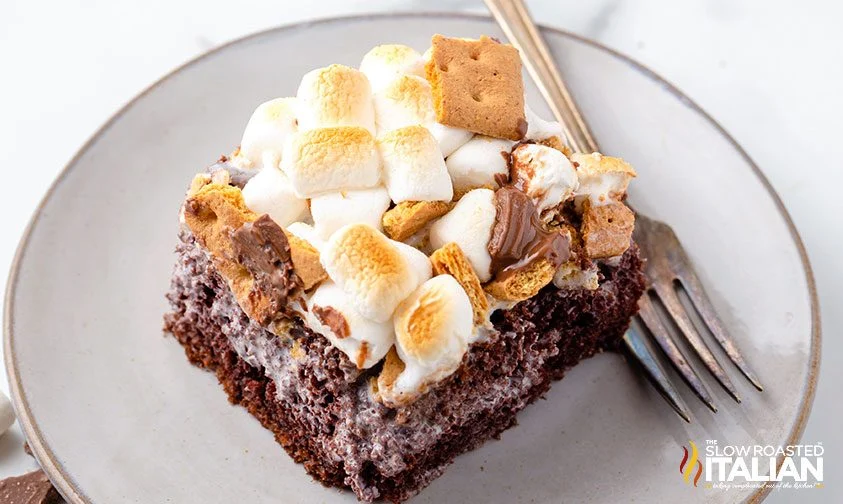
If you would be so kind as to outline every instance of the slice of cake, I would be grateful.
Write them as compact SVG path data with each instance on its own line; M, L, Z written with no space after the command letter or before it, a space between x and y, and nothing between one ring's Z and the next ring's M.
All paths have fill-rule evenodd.
M637 246L630 240L635 217L623 201L634 170L620 158L571 152L562 143L560 125L537 118L526 106L518 51L492 39L451 39L437 35L425 56L403 45L380 45L365 55L359 69L334 64L305 74L294 98L279 98L260 105L249 121L238 149L193 178L180 214L181 230L164 328L183 345L190 362L214 371L233 403L245 406L308 473L326 485L350 488L360 500L404 501L428 485L459 454L475 448L515 424L515 416L577 362L615 344L627 328L644 286Z

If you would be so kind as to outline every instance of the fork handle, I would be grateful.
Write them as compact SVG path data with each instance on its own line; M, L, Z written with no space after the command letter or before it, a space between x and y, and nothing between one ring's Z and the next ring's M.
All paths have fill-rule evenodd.
M520 51L522 59L527 69L555 116L562 126L569 145L576 151L589 153L599 150L588 126L583 118L550 54L549 50L532 20L523 0L483 0L503 30L512 45Z

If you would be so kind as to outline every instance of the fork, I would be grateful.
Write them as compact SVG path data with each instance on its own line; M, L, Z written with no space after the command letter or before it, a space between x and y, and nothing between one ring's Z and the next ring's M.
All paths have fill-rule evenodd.
M676 235L667 224L636 213L636 223L633 237L645 259L646 290L639 301L639 314L621 340L630 359L636 362L647 378L670 405L686 422L692 422L688 407L676 390L659 360L653 352L647 334L656 342L675 369L699 399L713 412L718 412L710 391L673 337L683 338L702 363L734 400L740 403L741 397L726 372L701 335L679 296L680 291L686 294L700 318L731 361L758 391L764 390L757 377L749 367L719 318ZM569 145L574 151L588 153L600 150L572 97L523 1L519 0L483 0L512 44L517 48L528 71L562 127Z

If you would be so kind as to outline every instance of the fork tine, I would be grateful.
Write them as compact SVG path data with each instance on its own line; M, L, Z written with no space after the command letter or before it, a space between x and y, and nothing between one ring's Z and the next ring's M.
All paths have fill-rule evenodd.
M654 289L663 305L692 347L708 369L736 401L740 403L741 399L734 386L724 370L694 327L691 321L680 302L672 284L658 282L653 284Z
M694 392L709 408L714 414L718 411L708 389L675 343L672 337L656 312L648 293L646 291L639 301L639 315L643 323L665 353L677 371Z
M630 327L622 339L631 358L640 364L647 378L656 389L668 403L686 422L691 423L690 413L687 406L673 387L662 366L650 350L641 335L634 326Z
M694 271L684 265L675 268L676 273L680 280L680 284L691 300L696 310L729 358L740 370L744 375L759 391L763 391L763 387L755 374L749 367L736 345L725 329Z

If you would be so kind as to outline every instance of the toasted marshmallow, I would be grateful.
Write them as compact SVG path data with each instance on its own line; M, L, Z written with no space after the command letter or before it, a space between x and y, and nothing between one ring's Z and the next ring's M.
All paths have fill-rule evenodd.
M426 126L436 139L438 143L443 156L448 157L460 147L472 139L474 133L465 129L445 125L434 121L430 123L426 124Z
M525 105L525 117L528 124L528 127L525 139L538 141L547 139L551 137L558 137L561 141L564 137L563 129L560 123L555 121L547 121L539 117L529 106Z
M294 134L288 138L281 164L282 169L289 178L298 196L308 198L321 193L336 191L369 188L379 184L381 176L380 160L374 138L368 130L358 127L343 127L322 128Z
M307 242L320 252L325 243L324 241L313 226L304 222L293 222L286 227L285 231Z
M340 229L333 234L324 247L320 256L322 264L329 276L352 300L357 310L365 317L376 322L386 322L392 315L396 306L414 290L421 282L415 267L401 250L391 240L371 226L363 224L351 224Z
M414 247L399 241L389 240L404 257L408 262L411 268L415 272L419 285L432 277L432 264L429 258L426 254Z
M515 142L508 140L476 135L446 158L446 165L452 179L455 192L460 193L474 188L483 187L496 188L500 185L496 182L496 176L508 177L509 172L507 156Z
M600 205L609 203L613 200L618 200L624 195L631 179L636 176L636 172L630 165L620 158L605 156L597 152L589 154L575 153L570 158L576 165L576 169L579 181L579 187L575 192L576 201L578 208L587 197L591 200L592 205Z
M369 79L373 92L384 88L392 81L402 75L406 74L425 77L424 61L419 53L408 46L395 44L378 45L368 52L363 58L360 65L360 70Z
M450 201L453 197L453 190L449 174L435 138L422 126L411 126L387 132L378 139L378 145L383 163L384 180L391 199L396 203L407 201Z
M321 239L326 240L337 230L348 224L357 223L367 224L382 231L382 216L390 206L390 198L385 188L381 187L368 189L328 193L313 197L311 201L311 214L313 218L315 229Z
M313 330L327 339L361 369L370 368L384 357L394 343L394 334L392 325L389 321L380 323L367 319L360 314L347 294L333 282L324 282L315 291L308 301L307 322Z
M370 84L365 75L358 70L338 64L334 64L327 67L314 70L304 75L297 92L297 109L298 127L300 131L336 126L358 126L366 129L375 135L374 111Z
M576 171L571 163L563 153L555 149L539 144L521 144L512 151L512 167L511 171L512 183L527 194L534 202L539 212L556 206L571 197L578 186L578 180Z
M495 221L496 213L493 190L483 188L470 191L462 197L451 211L442 217L431 226L430 233L430 243L433 249L438 249L451 242L456 243L464 253L481 282L485 282L491 279L490 267L491 263L491 256L488 250L488 246Z
M295 221L301 220L306 217L308 210L307 200L297 196L287 176L277 168L270 166L266 166L246 183L242 190L243 199L248 208L258 214L268 214L273 221L280 226L284 227Z
M266 102L257 107L250 119L244 131L240 146L239 157L249 160L249 167L255 168L270 167L278 168L286 138L297 130L297 124L295 112L295 98L278 98Z
M473 313L469 297L453 276L445 274L434 277L423 284L398 306L394 319L396 350L405 367L387 393L392 401L400 403L409 396L425 392L429 386L449 376L459 367L468 348L469 343L473 341Z
M435 122L435 115L431 87L426 79L413 75L403 75L395 78L379 91L374 94L375 121L379 134L408 126Z

